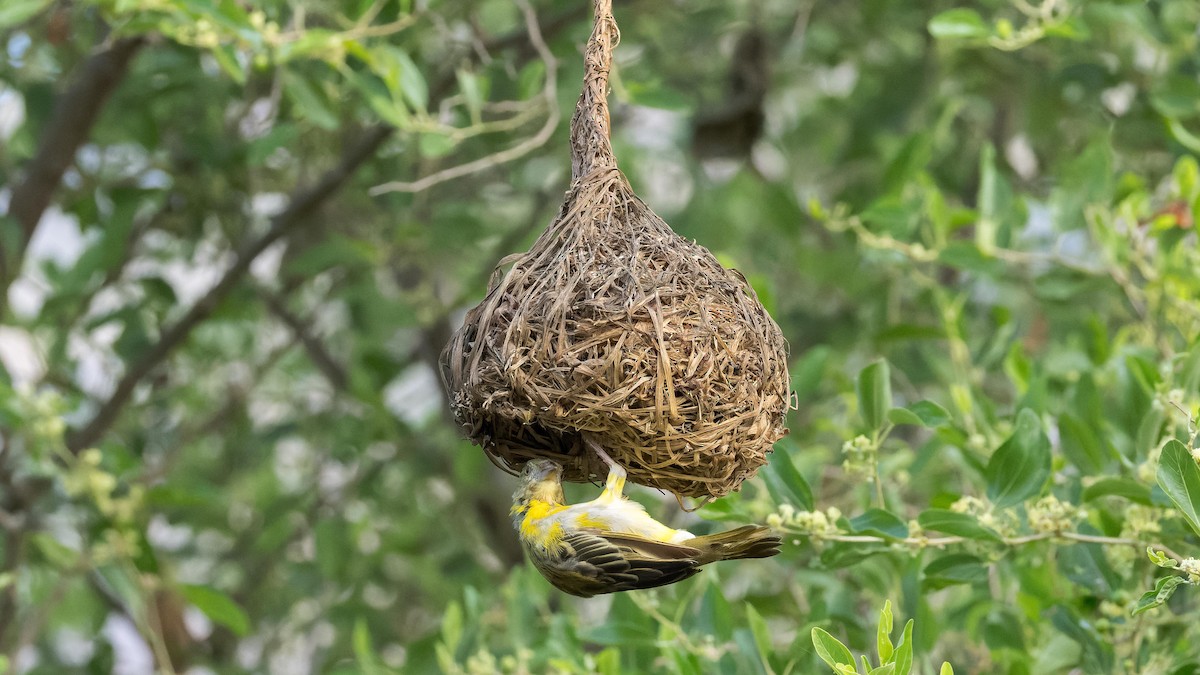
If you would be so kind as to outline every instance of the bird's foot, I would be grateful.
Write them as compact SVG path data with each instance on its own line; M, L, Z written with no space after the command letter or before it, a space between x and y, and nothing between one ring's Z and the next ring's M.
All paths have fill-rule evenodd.
M622 469L607 453L598 442L595 441L589 434L585 433L583 439L588 448L597 454L610 470L615 468Z
M609 473L607 477L603 495L611 498L622 496L627 473L625 469L609 456L605 450L590 435L585 433L583 439L588 448L595 452L609 468Z

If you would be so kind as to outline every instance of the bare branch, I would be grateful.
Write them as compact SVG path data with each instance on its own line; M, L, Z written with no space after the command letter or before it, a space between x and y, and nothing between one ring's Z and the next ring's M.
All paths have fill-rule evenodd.
M194 328L205 320L243 279L253 260L269 246L307 221L325 199L338 190L360 165L372 156L395 131L393 127L381 125L371 129L361 141L346 152L339 164L328 172L313 187L295 193L287 208L273 219L271 227L265 235L241 248L234 263L213 288L173 325L164 329L158 341L145 352L139 360L129 366L106 401L102 403L91 421L68 436L67 445L71 452L77 453L97 442L116 421L139 382L155 368L167 359L174 349L184 342ZM552 80L555 70L553 57L546 45L531 7L524 2L528 38L540 56L547 61L547 81ZM451 70L430 85L430 100L441 100L455 81L455 73ZM491 47L506 46L516 41L515 34L498 37ZM572 14L564 14L555 20L555 29L569 25ZM548 100L552 100L553 86L546 85ZM557 116L557 104L550 107ZM552 129L542 132L547 138Z
M345 391L349 382L349 378L343 367L331 355L317 336L313 334L307 322L288 308L284 298L269 289L260 286L255 289L270 311L286 325L304 348L310 359L337 391Z
M394 181L376 186L369 191L372 196L393 192L419 192L444 182L483 171L515 160L546 144L552 136L560 119L556 96L557 82L557 63L543 38L535 12L526 0L516 0L524 15L529 40L546 66L546 73L542 96L548 111L546 121L536 134L505 150L459 165L439 171L412 182Z
M194 328L208 317L239 283L248 271L253 260L273 243L308 221L322 203L340 188L361 165L373 155L394 130L386 125L373 128L355 145L348 149L337 166L328 171L315 185L295 193L287 208L273 219L271 227L265 234L241 248L234 263L211 290L191 307L181 319L163 331L159 340L137 361L129 366L110 396L101 406L91 421L68 437L67 445L71 452L77 453L95 443L113 424L139 382L170 355L174 349L184 342Z
M133 57L146 42L141 36L115 40L108 48L94 54L82 65L73 83L58 100L53 116L42 133L37 152L26 168L24 178L13 188L7 213L20 225L20 238L14 251L0 251L0 314L4 308L8 285L18 272L24 252L64 173L73 161L79 147L86 141L106 101L123 78Z

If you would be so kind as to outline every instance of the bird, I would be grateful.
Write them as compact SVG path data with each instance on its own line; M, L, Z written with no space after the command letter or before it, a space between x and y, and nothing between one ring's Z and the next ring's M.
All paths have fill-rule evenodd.
M600 594L658 587L682 581L698 573L701 566L717 561L769 557L778 554L781 540L766 527L749 525L714 534L697 536L683 529L674 529L652 518L642 505L623 496L627 472L587 435L584 442L610 467L601 495L592 501L566 505L561 485L562 466L553 460L540 458L529 459L522 468L519 487L514 494L510 512L524 551L534 566L556 589L585 599Z

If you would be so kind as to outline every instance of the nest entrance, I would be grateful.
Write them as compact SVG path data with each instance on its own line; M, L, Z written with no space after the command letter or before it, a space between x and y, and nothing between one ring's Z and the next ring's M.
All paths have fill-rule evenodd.
M718 497L733 491L764 463L773 443L785 434L784 419L789 400L785 342L779 329L739 273L723 268L707 249L674 233L635 193L616 165L608 138L607 76L617 32L609 0L596 0L596 23L586 51L584 88L572 122L573 183L555 220L507 272L495 274L483 303L471 310L442 355L443 375L456 419L497 464L513 472L531 457L548 457L563 464L565 481L592 481L604 476L607 467L581 441L588 433L628 470L629 480L690 497Z

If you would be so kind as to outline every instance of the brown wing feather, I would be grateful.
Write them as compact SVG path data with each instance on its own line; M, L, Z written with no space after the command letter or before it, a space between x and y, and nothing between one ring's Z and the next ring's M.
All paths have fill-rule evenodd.
M561 552L555 556L533 556L534 564L547 580L562 591L581 597L627 590L651 588L674 583L696 574L699 570L695 557L700 551L689 547L653 541L634 536L580 531L565 535Z
M701 555L701 550L687 545L657 541L631 534L586 530L617 546L630 549L639 553L665 559L695 559Z

